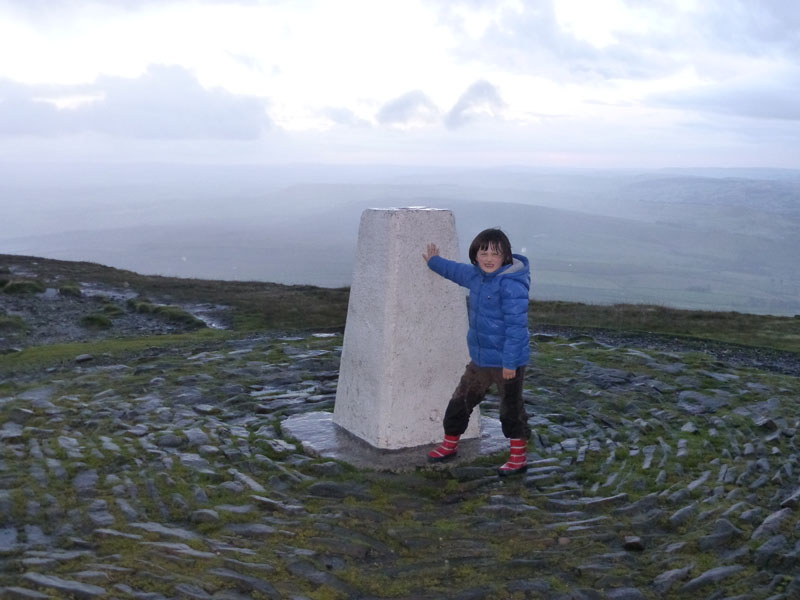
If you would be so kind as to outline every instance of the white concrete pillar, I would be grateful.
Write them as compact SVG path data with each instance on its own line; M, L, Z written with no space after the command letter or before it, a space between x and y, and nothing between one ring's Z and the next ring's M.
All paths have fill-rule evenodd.
M429 242L435 242L444 258L460 260L454 217L450 210L414 207L393 209L368 209L362 214L344 337L333 422L376 448L393 450L440 442L443 435L442 420L446 406L469 360L466 338L467 331L466 290L432 272L421 257ZM479 437L480 418L476 408L464 438Z

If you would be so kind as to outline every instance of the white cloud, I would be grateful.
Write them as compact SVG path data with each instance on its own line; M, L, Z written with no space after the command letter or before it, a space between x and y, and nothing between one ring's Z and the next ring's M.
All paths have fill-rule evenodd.
M393 99L385 104L376 115L376 119L380 124L394 126L403 128L424 126L438 122L441 117L440 111L430 98L421 91L415 90Z

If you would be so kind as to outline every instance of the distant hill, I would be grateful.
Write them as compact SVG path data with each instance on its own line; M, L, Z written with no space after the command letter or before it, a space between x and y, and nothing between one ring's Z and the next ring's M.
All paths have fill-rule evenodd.
M144 273L210 279L267 281L337 287L349 284L360 215L365 208L421 205L448 208L455 212L462 251L480 229L497 225L508 232L516 251L526 251L533 266L533 297L603 304L623 302L650 303L685 308L788 315L800 314L800 178L783 170L771 178L749 178L725 171L722 177L680 172L527 171L523 170L363 173L356 183L328 182L268 187L268 176L251 169L239 180L234 169L229 175L211 173L192 184L189 171L169 180L164 171L156 181L95 181L90 185L81 179L63 187L27 184L4 189L10 219L0 226L0 252L96 262Z

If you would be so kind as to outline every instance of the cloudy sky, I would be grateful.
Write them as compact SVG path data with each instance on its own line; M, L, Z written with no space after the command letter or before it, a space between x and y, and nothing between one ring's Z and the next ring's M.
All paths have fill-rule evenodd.
M783 0L0 0L0 160L138 160L269 163L364 163L474 166L502 165L605 167L724 166L800 167L800 2Z

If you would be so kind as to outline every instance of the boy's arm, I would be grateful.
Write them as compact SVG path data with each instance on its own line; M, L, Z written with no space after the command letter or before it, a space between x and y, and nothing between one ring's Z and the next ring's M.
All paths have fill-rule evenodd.
M520 281L508 280L501 287L501 297L505 331L505 342L503 350L503 369L517 369L515 362L522 352L525 344L529 343L528 322L529 288Z
M469 287L469 280L474 273L474 266L446 259L437 254L428 258L427 263L429 268L438 274L464 287Z

